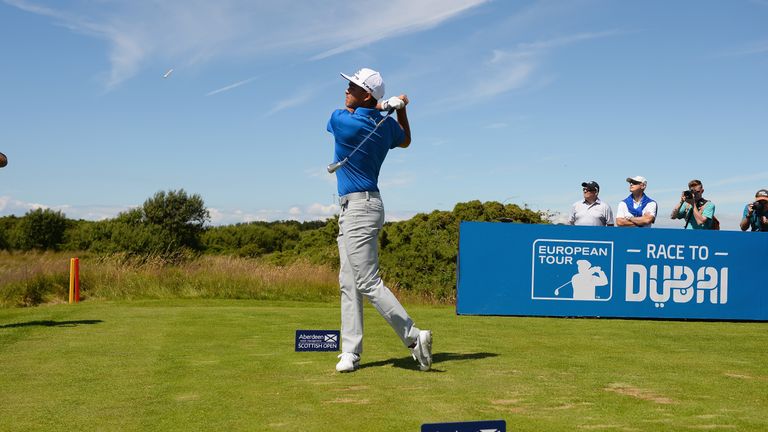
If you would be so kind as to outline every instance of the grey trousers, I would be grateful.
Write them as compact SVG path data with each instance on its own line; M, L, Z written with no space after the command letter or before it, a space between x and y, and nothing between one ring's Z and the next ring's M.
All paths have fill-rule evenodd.
M341 295L341 326L342 352L362 353L363 325L363 297L367 298L374 307L393 329L406 347L416 342L419 332L403 307L394 295L384 284L379 274L378 247L378 235L384 223L384 208L380 198L371 197L349 201L342 205L339 220L339 234L337 240L340 258L340 268L339 279Z

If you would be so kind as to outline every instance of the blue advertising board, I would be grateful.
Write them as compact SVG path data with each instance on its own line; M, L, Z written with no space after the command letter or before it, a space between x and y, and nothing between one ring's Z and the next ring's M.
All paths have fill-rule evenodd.
M503 420L495 420L491 421L477 421L467 422L441 423L423 424L421 428L421 432L506 432L506 422Z
M768 234L699 230L645 229L480 222L462 222L460 228L457 285L457 314L473 315L563 316L768 321L768 283L764 268L768 258Z

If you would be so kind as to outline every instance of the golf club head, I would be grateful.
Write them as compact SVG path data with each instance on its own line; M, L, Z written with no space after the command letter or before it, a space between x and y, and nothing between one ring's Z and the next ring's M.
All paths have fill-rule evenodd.
M328 173L333 173L346 163L348 160L348 158L346 158L342 160L328 165L327 169Z

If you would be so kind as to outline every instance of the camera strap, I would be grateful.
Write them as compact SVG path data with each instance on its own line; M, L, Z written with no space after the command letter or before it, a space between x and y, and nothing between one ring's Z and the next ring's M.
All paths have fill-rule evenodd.
M689 225L691 217L693 216L693 206L691 206L686 213L684 229L687 229L688 224Z
M688 224L690 223L691 217L693 217L693 213L694 209L693 206L697 205L699 203L693 203L686 213L684 229L687 229ZM706 205L709 201L704 199L702 199L698 202L703 203L699 207L699 211L703 211L702 210Z

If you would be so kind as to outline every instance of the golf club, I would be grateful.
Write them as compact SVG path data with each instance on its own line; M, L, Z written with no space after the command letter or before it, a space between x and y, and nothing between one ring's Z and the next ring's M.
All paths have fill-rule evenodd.
M378 128L394 111L394 109L390 109L384 117L376 124L374 128L353 150L349 155L342 160L328 165L327 169L328 173L333 173L348 162L349 158L359 149Z
M555 289L554 294L557 296L559 296L559 290L567 285L572 283L572 281L569 281Z

